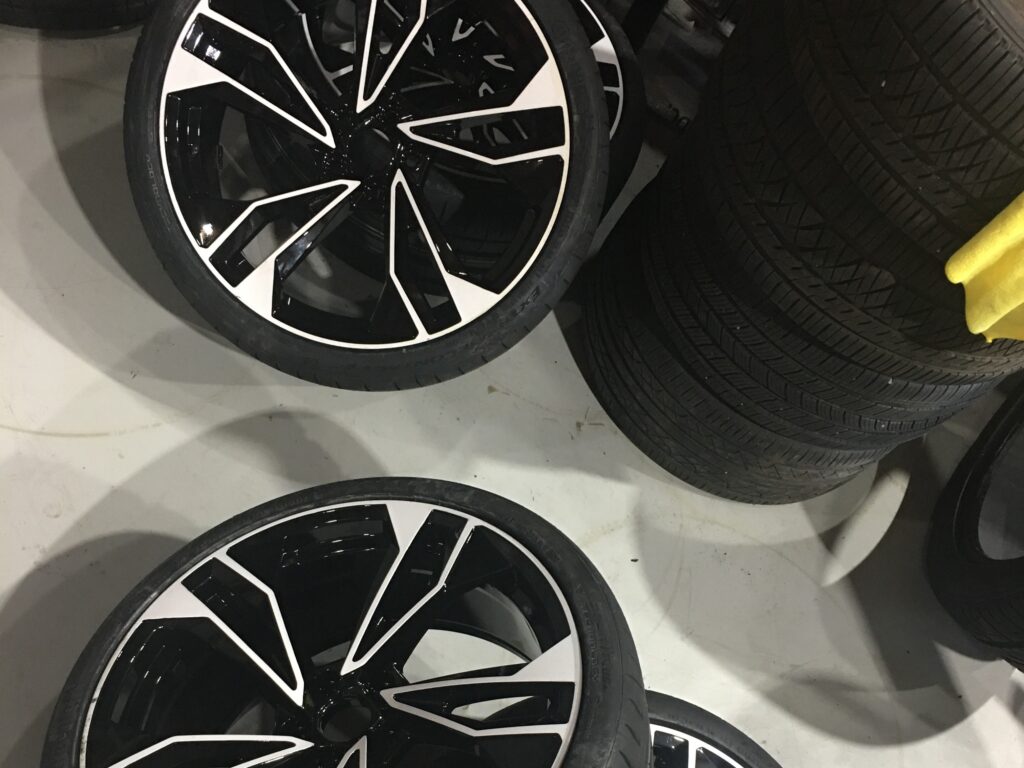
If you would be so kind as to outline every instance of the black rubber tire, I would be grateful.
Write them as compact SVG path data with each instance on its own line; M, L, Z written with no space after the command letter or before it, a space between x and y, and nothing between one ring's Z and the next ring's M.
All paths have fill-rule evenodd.
M825 448L771 432L738 412L718 388L719 382L707 382L692 358L679 358L669 347L643 281L635 246L645 247L637 213L649 202L647 193L636 201L612 234L594 268L585 302L584 373L599 401L623 433L652 460L687 483L721 497L754 504L782 504L814 498L840 485L886 453L886 449L869 450Z
M881 448L909 440L942 422L989 389L989 383L941 386L883 375L854 362L765 301L759 285L728 268L734 257L708 221L712 218L693 183L696 170L685 151L669 162L654 184L655 192L646 200L644 221L633 236L646 241L642 253L648 290L675 356L686 360L703 381L740 414L772 432L826 448Z
M886 220L829 151L809 113L781 41L784 23L777 0L754 3L727 48L709 85L689 146L701 174L698 188L715 214L715 224L734 257L719 269L755 282L780 312L857 363L884 375L925 383L959 385L999 376L1024 367L1024 343L1000 342L991 345L965 328L963 290L945 280L943 264Z
M813 116L827 144L877 206L925 249L945 259L1024 190L1024 6L1015 0L787 0L788 38L795 66Z
M932 524L927 557L930 582L939 600L960 625L1019 669L1024 670L1024 557L1004 560L992 559L984 550L980 541L979 529L983 505L996 472L1019 472L1021 467L998 462L1012 442L1024 440L1024 388L1019 388L992 420L959 466L940 498ZM1020 513L1024 515L1024 499L1019 499Z
M759 745L735 727L718 717L690 703L656 692L648 691L647 696L651 726L659 725L693 735L722 752L746 768L781 768L777 762ZM655 752L652 768L669 768L680 763L660 763Z
M251 509L199 537L161 565L121 602L97 632L77 662L59 698L48 731L41 765L45 768L79 768L80 741L90 697L125 632L161 592L193 564L240 535L281 518L343 501L391 499L427 502L470 513L498 527L519 541L542 563L563 590L575 620L584 657L584 688L573 739L562 768L648 768L650 745L646 701L637 654L623 614L605 581L578 547L553 526L517 504L481 490L442 481L402 478L344 482L299 492Z
M544 248L527 274L503 300L481 318L447 336L411 347L388 350L353 350L331 346L299 337L261 319L233 297L198 259L176 217L159 160L159 99L164 70L175 42L196 0L169 0L159 6L138 43L128 82L125 111L125 145L129 180L141 220L161 262L181 292L218 332L250 355L289 374L324 385L357 390L395 390L435 384L468 372L507 351L541 322L568 288L587 255L598 225L607 186L608 162L607 110L596 67L578 19L564 0L525 0L555 54L564 63L561 69L569 101L573 138L565 201Z
M0 23L56 31L93 31L138 23L148 16L157 0L0 0Z
M623 89L623 98L621 118L611 134L609 154L609 178L606 199L606 209L611 207L624 188L636 165L643 143L646 119L647 105L643 75L634 49L618 20L607 8L604 0L585 0L587 6L591 8L608 35L620 64ZM581 5L584 0L573 0ZM585 13L584 9L578 9L578 13Z

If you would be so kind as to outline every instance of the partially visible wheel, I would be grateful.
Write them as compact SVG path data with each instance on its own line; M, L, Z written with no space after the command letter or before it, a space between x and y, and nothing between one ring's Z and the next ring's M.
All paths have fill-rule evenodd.
M648 765L647 712L635 649L619 608L605 583L578 549L558 531L518 505L479 490L437 481L389 479L348 482L298 493L249 511L199 538L160 567L123 601L94 637L74 669L54 711L42 763L47 768L147 768L166 765L303 768L644 768Z
M643 142L646 101L643 77L636 54L628 38L615 17L606 7L603 0L572 0L585 30L598 64L609 112L610 134L610 147L609 156L610 168L606 207L611 205L622 191L636 164Z
M652 741L652 768L780 768L779 764L761 747L733 726L717 717L689 703L656 692L648 692Z
M535 326L564 292L589 249L606 190L608 125L601 84L582 27L564 0L452 0L344 0L327 4L314 0L171 0L160 6L139 43L129 82L125 126L129 175L137 206L157 253L182 292L219 331L249 353L289 373L325 384L360 389L391 389L434 383L462 373L502 353Z
M150 12L157 0L0 0L0 23L55 31L98 30L136 23L144 19Z
M947 610L964 628L1019 669L1024 670L1024 478L1021 473L1024 462L1024 390L1024 386L1017 390L990 423L961 463L939 500L933 520L928 552L929 578L936 595Z

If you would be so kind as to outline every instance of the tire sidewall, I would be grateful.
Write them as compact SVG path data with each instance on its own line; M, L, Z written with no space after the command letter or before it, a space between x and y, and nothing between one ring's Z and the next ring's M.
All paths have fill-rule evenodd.
M508 349L540 322L565 290L587 254L598 223L607 184L608 138L607 110L596 66L575 13L561 0L520 0L533 15L557 61L568 101L571 138L569 168L562 203L553 228L526 275L484 316L448 335L413 347L385 350L354 350L325 344L297 336L257 316L229 292L199 258L177 218L163 170L159 120L164 76L175 44L197 0L171 0L160 5L139 41L128 82L125 121L125 146L129 178L137 208L156 253L183 294L218 331L249 354L290 373L333 385L358 389L391 389L440 381L477 366Z
M424 502L468 514L490 524L516 540L542 564L563 594L575 623L582 655L583 677L577 721L562 768L598 768L609 764L621 747L616 742L623 707L628 705L622 694L621 666L638 665L631 637L615 630L621 615L609 587L583 553L564 534L532 512L511 501L482 490L443 481L403 478L346 481L298 492L267 503L236 516L195 539L155 569L114 610L97 631L77 661L59 697L47 733L41 765L45 768L79 768L83 733L91 699L126 633L137 623L150 604L190 568L219 549L242 536L280 520L325 506L384 500Z

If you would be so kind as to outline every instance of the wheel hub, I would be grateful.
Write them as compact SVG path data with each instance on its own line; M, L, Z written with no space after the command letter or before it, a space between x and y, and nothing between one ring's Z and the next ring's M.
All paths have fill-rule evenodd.
M397 126L401 120L392 94L371 108L358 114L350 110L331 110L326 115L335 143L335 149L326 151L324 181L344 176L359 180L362 186L381 186L389 184L396 171L404 167L407 150L403 135Z
M361 690L354 690L343 695L336 701L322 708L320 713L318 727L320 737L331 743L350 746L356 743L372 729L380 720L380 711L372 696Z

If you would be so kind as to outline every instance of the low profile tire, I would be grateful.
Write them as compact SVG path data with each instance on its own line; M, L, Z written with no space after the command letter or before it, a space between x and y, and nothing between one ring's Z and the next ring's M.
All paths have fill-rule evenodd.
M390 479L346 482L294 494L246 512L197 539L147 577L108 618L79 659L57 704L41 761L46 768L108 768L112 765L278 766L288 768L426 768L443 764L468 768L644 768L648 765L647 710L635 648L620 610L605 582L577 547L549 524L512 502L473 488L429 480Z
M609 173L606 208L610 207L622 192L636 165L643 143L647 105L643 76L635 51L615 16L606 8L604 0L572 0L597 60L608 107L610 128Z
M780 768L779 764L760 746L733 726L718 717L687 702L658 693L649 691L647 695L652 735L652 768Z
M959 466L939 501L933 521L928 551L928 570L934 593L952 616L968 631L1019 669L1024 669L1024 502L1024 479L1020 476L1024 462L1024 388L1019 388L987 427Z
M0 23L56 31L92 31L139 23L152 11L156 0L0 0Z
M607 188L608 120L601 82L581 25L565 0L497 0L491 2L416 0L341 0L328 14L315 0L170 0L160 6L139 43L129 79L124 126L128 169L136 205L158 256L183 294L218 331L253 356L293 375L337 387L379 390L428 385L465 373L504 352L536 326L568 287L592 243Z

